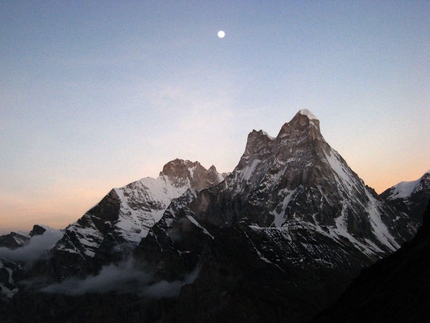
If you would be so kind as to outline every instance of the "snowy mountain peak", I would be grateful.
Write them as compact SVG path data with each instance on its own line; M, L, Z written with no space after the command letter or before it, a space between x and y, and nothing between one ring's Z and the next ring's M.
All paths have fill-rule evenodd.
M167 163L156 179L147 177L122 187L113 189L95 206L77 221L66 228L64 238L54 247L58 251L79 254L86 257L93 257L103 249L109 250L120 249L119 245L125 242L136 245L145 237L152 226L159 221L172 200L178 198L188 191L193 192L215 185L224 180L224 176L218 173L213 165L208 171L198 162L193 162L188 160L176 159Z
M186 181L193 177L195 171L199 172L201 170L207 171L203 167L199 162L192 162L188 160L176 159L171 161L164 165L162 172L158 175L161 177L166 177L174 183L178 185L182 185Z
M194 190L199 190L218 183L224 179L217 171L214 165L207 170L198 162L193 162L188 160L176 159L164 165L162 172L160 172L160 178L166 178L176 187L181 187L188 186Z
M319 120L312 112L307 109L302 109L298 112L301 114L306 116L311 120Z
M407 198L412 195L415 191L419 190L426 186L429 186L430 182L430 169L423 176L418 179L414 181L405 181L401 182L387 190L387 194L389 190L389 193L386 197L391 200L402 198Z
M330 236L348 240L367 255L380 255L396 249L402 241L393 225L388 225L390 217L395 217L393 211L385 207L367 188L362 180L350 168L345 161L324 139L319 128L319 121L308 111L300 110L289 123L284 124L276 138L271 138L263 131L252 131L249 135L245 151L238 165L222 184L207 190L203 190L190 206L198 221L209 222L216 225L229 227L239 223L247 223L261 228L274 227L287 230L298 223L310 230L325 232Z
M293 118L290 122L284 124L279 133L276 140L283 140L285 137L289 140L294 139L296 140L302 138L302 139L310 136L313 140L317 139L320 140L324 140L321 134L320 129L320 122L313 114L307 110L300 110ZM307 113L302 111L308 111Z

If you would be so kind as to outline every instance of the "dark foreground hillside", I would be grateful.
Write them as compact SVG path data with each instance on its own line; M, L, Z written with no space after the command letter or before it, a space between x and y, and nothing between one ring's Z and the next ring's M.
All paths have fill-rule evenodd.
M365 270L354 280L335 305L317 316L311 321L316 323L331 322L348 322L352 323L359 322L415 322L428 322L430 318L430 202L423 216L423 224L415 238L392 255L379 261Z

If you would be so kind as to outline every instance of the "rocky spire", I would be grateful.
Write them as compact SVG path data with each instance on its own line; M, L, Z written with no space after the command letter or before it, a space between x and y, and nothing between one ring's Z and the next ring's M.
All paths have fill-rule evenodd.
M296 222L306 223L312 226L330 228L334 233L350 240L363 250L368 248L368 253L380 255L398 248L403 239L392 219L397 217L394 211L380 202L375 194L366 187L364 183L345 161L324 139L320 131L320 122L309 110L300 110L291 121L283 125L276 138L271 137L263 131L254 131L249 134L245 151L238 165L224 183L204 191L191 203L191 207L200 221L209 221L221 226L229 226L240 221L265 227L284 227Z
M215 166L212 165L208 170L202 166L199 162L193 162L188 160L176 159L175 160L168 162L163 168L162 172L160 172L160 177L166 177L174 186L179 187L186 185L190 185L190 188L194 190L200 190L219 183L224 178L216 170Z
M291 139L307 137L309 136L314 139L318 139L323 140L320 130L320 121L316 118L314 114L308 110L304 109L299 111L290 122L286 123L281 129L277 137L277 141L287 138Z

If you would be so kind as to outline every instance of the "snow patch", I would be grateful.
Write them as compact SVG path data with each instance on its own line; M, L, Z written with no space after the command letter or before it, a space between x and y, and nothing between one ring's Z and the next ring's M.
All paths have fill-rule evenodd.
M186 185L178 187L172 184L167 177L162 176L155 179L147 177L135 183L133 187L125 187L114 189L121 201L119 218L115 226L126 240L136 245L140 242L142 238L146 237L151 227L160 220L172 200L181 196L187 189L190 185ZM135 202L144 202L148 206L145 207Z
M369 199L368 209L370 213L370 222L374 233L378 240L384 245L394 252L401 247L395 240L388 230L387 226L383 222L380 215L380 212L377 206L379 202L374 199L366 189L366 193Z
M202 230L202 231L213 239L215 239L214 236L213 236L198 222L195 218L190 215L187 214L186 217L187 217L189 221Z
M279 212L275 210L271 213L275 216L273 223L276 227L280 227L285 223L286 217L286 210L296 190L292 190L294 191L287 191L287 193L282 202L281 209ZM280 206L278 205L277 209Z
M252 175L259 164L260 164L261 160L257 159L254 159L251 164L250 166L245 167L242 171L242 179L246 181L248 181Z
M419 183L421 179L417 179L419 180L406 182L401 182L393 187L395 188L390 196L390 199L394 199L403 198L409 197L414 191L419 184Z
M0 283L0 291L1 295L2 295L7 298L11 299L19 290L18 288L10 289L3 284Z
M310 120L319 120L314 114L307 109L302 109L298 112L302 115L303 115L307 116Z
M347 185L346 186L345 188L349 191L351 195L354 195L353 191L353 187L355 186L352 180L353 179L353 175L349 172L349 170L345 168L343 164L339 159L337 155L334 151L330 151L327 155L327 152L325 155L330 166L334 171L337 176L336 180L337 182L340 186L344 186L343 184ZM359 183L355 183L356 185Z
M269 135L266 131L262 130L261 130L263 134L264 135L270 139L273 140L277 139L276 138Z
M345 221L345 204L342 211L342 215L336 218L335 217L335 222L336 228L329 228L330 231L332 235L332 237L336 238L343 237L347 239L355 245L360 251L369 256L375 255L376 250L372 250L369 246L364 244L359 241L348 232Z

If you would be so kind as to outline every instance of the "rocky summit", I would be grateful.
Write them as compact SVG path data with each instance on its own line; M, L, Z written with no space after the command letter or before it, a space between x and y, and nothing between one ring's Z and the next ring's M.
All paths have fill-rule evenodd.
M9 293L0 307L0 320L7 322L239 322L307 322L314 315L333 303L354 277L377 260L392 253L413 237L420 222L388 198L379 196L364 183L322 136L318 118L308 110L300 110L290 122L284 124L275 138L262 131L251 131L244 152L236 168L230 174L219 174L214 166L206 169L198 163L176 159L166 164L157 179L145 178L109 192L99 203L78 220L63 230L58 240L43 256L30 263L23 261L14 264L22 269L13 294ZM409 206L421 207L421 200L411 199Z

